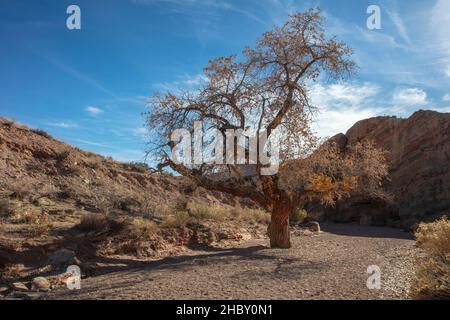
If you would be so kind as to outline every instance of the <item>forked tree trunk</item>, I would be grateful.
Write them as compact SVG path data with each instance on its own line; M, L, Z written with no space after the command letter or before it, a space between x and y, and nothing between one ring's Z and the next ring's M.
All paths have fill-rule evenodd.
M270 244L271 248L291 248L289 225L289 215L291 211L290 207L282 205L276 205L272 211L271 217L271 221L268 227L268 235L270 239Z

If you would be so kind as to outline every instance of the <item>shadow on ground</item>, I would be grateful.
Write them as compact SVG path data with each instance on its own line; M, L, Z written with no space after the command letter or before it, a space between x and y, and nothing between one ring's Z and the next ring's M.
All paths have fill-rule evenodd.
M321 223L321 230L330 233L340 235L357 237L380 238L406 239L410 240L414 239L413 235L400 229L385 227L369 226L365 226L354 224L345 224L325 223Z

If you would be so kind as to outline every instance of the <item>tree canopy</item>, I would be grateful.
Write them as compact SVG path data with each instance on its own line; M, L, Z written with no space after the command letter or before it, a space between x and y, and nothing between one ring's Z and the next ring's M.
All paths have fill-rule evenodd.
M288 226L289 212L307 202L315 199L329 205L341 198L359 192L381 195L380 183L388 172L383 153L369 142L361 142L356 145L344 148L331 141L322 144L311 128L314 116L321 107L312 105L308 88L320 77L332 80L343 80L355 73L355 64L352 58L353 50L333 37L327 37L324 27L324 19L319 9L311 9L305 12L292 14L286 23L263 34L254 47L248 47L239 55L220 57L210 61L204 69L205 81L197 90L157 93L151 99L147 120L153 146L151 153L158 158L160 169L168 166L173 170L196 181L201 186L252 199L272 213L272 219L268 231L272 247L290 247ZM175 130L182 128L195 136L195 124L201 123L204 129L214 129L220 137L212 139L205 137L188 142L189 148L203 147L212 141L225 146L218 155L226 159L232 157L234 161L181 163L173 159L173 152L179 141L174 141L172 135ZM273 156L275 152L275 144L261 137L274 137L279 142L277 152L277 170L272 174L264 174L268 164L261 161L261 154ZM256 139L240 141L238 136L230 136L233 143L229 144L229 132L251 132ZM258 161L251 162L252 140L258 152ZM236 160L239 156L245 157L245 164Z

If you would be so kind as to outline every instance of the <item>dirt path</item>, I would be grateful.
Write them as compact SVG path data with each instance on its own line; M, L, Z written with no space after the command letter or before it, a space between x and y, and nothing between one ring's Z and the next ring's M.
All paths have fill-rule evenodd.
M166 258L160 261L146 262L138 265L125 260L109 261L116 263L116 267L100 275L88 278L82 280L82 289L78 291L70 291L63 287L50 293L46 298L53 299L406 299L408 295L409 282L413 274L412 262L414 251L414 244L409 235L399 230L375 227L363 227L351 225L324 225L322 234L311 236L293 235L293 248L288 250L268 249L266 240L252 240L238 247L195 251L183 256ZM370 290L365 286L368 276L366 272L368 265L378 265L381 269L382 288L378 290Z

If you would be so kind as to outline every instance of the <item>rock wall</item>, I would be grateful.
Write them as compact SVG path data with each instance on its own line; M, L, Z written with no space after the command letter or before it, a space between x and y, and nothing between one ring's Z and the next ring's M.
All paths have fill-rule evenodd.
M419 110L407 119L392 117L375 117L357 122L344 136L335 137L342 143L353 144L364 139L369 139L373 141L380 147L388 151L388 159L390 166L389 180L386 186L388 190L393 196L393 203L389 204L365 198L352 199L338 203L335 208L326 209L325 216L330 219L338 221L357 221L367 224L398 224L402 226L409 226L420 220L426 220L450 211L450 113L443 113Z

